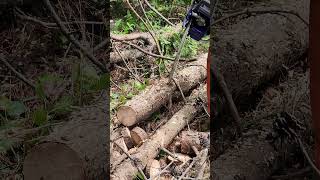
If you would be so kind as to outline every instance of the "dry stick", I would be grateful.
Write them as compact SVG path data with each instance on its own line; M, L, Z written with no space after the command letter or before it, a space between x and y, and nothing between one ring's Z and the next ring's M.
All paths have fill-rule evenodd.
M148 24L153 31L154 31L154 29L146 13L145 8L144 8L142 3L141 0L137 0L139 1L139 4L142 10L143 14L144 15L146 19L146 23L148 23Z
M141 174L143 175L144 179L148 179L147 178L143 171L140 167L141 166L137 165L135 159L133 159L131 155L121 147L118 143L114 142L126 155L130 160L134 162L135 165Z
M300 148L305 156L308 162L311 166L312 168L316 173L319 178L320 176L320 171L313 162L307 152L306 149L301 141L301 139L297 137L296 138L297 140Z
M176 59L174 58L168 57L152 53L153 52L149 52L136 45L129 42L123 41L125 40L119 40L123 43L129 45L142 52L148 55L155 57L164 59L173 61ZM189 62L192 61L196 60L198 58L192 58L190 59L180 59L180 60ZM113 37L111 37L112 39L116 40L118 39L114 39Z
M30 86L34 89L36 89L35 85L30 81L22 74L20 73L16 70L15 69L4 57L3 54L0 54L0 62L1 60L4 64L6 66L21 80Z
M114 47L116 51L121 58L129 72L135 77L135 79L142 83L143 83L137 75L133 72L132 71L129 67L125 59L122 55L120 51L119 50L116 45L113 44Z
M153 38L157 46L159 53L162 54L162 52L158 41L155 35L149 28L147 24L143 19L135 10L132 6L130 2L128 1L130 0L126 0L127 3L129 7L134 13L138 18L139 19L141 20L147 29L150 34Z
M221 89L225 98L226 98L226 101L232 116L236 123L238 134L239 135L241 136L242 132L241 127L241 122L239 114L236 106L235 105L234 101L232 97L232 95L228 88L223 76L217 69L216 67L215 70L212 71L213 77L214 78L217 80L218 85Z
M156 175L154 177L158 177L159 176L167 169L175 162L173 161L172 161L166 166ZM147 179L148 180L152 180L153 177L149 177L151 178Z
M75 39L73 35L69 34L67 29L64 24L63 24L61 20L52 6L49 0L43 0L45 4L51 13L56 22L59 26L62 32L68 39L70 41L78 48L82 51L82 53L88 57L90 61L98 67L99 67L102 72L106 73L108 72L107 68L94 57L92 53L91 53L84 47L83 47L77 39Z
M191 23L189 23L184 33L180 44L179 47L176 57L175 57L173 66L171 72L170 70L169 78L169 82L170 84L173 78L174 73L180 58L182 49L185 43L185 41L187 37L189 29L190 29Z
M196 175L196 179L202 179L203 173L205 169L207 163L205 162L202 164L197 176Z
M166 18L156 9L146 0L144 0L144 1L150 9L151 9L164 20L170 25L173 26L175 25Z
M23 20L29 21L32 22L39 24L48 28L57 28L57 23L45 22L30 16L19 14L21 13L16 13L17 17ZM73 21L69 22L63 22L61 23L65 25L78 24L88 24L101 25L105 24L103 22L89 21Z
M239 12L233 13L227 16L221 18L213 22L211 25L214 25L219 23L227 19L242 15L247 14L247 15L256 14L277 14L282 13L287 14L291 14L297 17L307 26L309 26L309 23L305 20L297 13L293 11L279 10L254 10L246 9L244 10Z
M183 177L184 179L184 177L187 173L192 167L195 163L196 162L194 157L193 160L187 168L179 178L178 180L181 180Z
M159 149L163 151L175 159L179 161L180 161L177 157L177 156L170 152L170 151L163 147L162 147Z

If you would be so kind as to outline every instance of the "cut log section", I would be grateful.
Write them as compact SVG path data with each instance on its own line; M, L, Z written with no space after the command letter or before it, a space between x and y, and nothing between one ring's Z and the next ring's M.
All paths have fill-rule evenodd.
M170 97L177 89L176 85L168 85L168 78L163 78L153 85L148 87L145 91L140 94L136 96L131 100L130 100L124 105L119 108L117 112L117 118L123 125L127 126L131 126L139 122L148 118L155 112L168 102ZM206 70L207 62L207 54L202 54L204 55L199 56L195 62L190 63L182 70L178 71L174 77L179 84L181 88L184 92L188 91L198 85L201 81L205 80L207 72Z
M199 97L202 99L206 99L206 86L203 86L198 89L193 91L188 99L188 103L180 110L164 125L152 136L143 143L137 151L136 153L132 154L131 157L138 160L135 162L140 162L139 165L143 169L147 164L150 159L154 159L158 154L160 150L158 149L161 147L166 147L190 121L194 119L194 117L204 108L197 101ZM126 159L123 163L119 164L111 176L111 180L118 180L131 179L135 176L138 171L137 168L130 159Z
M108 175L105 168L108 162L109 155L107 147L108 139L108 123L107 119L109 115L109 109L105 102L107 102L107 95L103 101L92 106L82 108L78 111L73 112L68 122L62 125L56 126L51 134L43 141L34 147L28 152L23 165L24 180L33 180L38 179L53 180L62 179L60 180L81 179L88 180L103 179L107 179Z
M159 178L155 176L158 176L161 170L160 162L158 160L152 159L151 161L150 159L146 167L147 177L148 175L150 179L154 179L158 180Z
M142 144L148 137L147 133L141 128L139 127L135 127L135 128L131 130L131 137L136 147L137 146L138 146Z

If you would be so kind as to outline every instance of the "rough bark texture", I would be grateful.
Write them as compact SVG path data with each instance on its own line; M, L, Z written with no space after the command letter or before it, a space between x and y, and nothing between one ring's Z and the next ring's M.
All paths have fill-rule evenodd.
M169 78L163 78L153 85L148 87L144 92L139 95L135 96L132 100L128 101L125 105L121 106L117 112L117 118L123 125L127 126L131 126L139 122L148 118L161 107L167 103L170 97L177 89L176 85L172 84L170 85L168 84ZM174 77L184 92L188 91L199 84L199 82L203 81L206 77L207 54L203 54L194 62L190 63L182 70L178 71Z
M124 50L126 51L121 51L121 53L122 57L126 60L132 60L144 57L145 54L138 50ZM123 61L120 55L116 52L111 52L110 55L110 63L119 63Z
M164 125L149 139L145 142L143 144L137 151L137 152L131 155L138 162L142 169L146 166L149 160L155 158L159 152L159 148L168 146L169 144L187 124L189 122L194 119L195 116L201 111L203 107L197 103L198 96L202 98L202 99L206 99L206 86L203 86L198 89L193 91L189 98L188 103L180 110ZM127 159L117 167L113 173L112 171L111 180L123 180L132 179L137 172L137 168L134 164L130 159Z
M228 149L226 152L211 163L211 171L214 179L219 180L231 180L237 178L249 180L264 179L268 179L276 169L285 164L286 155L289 157L291 153L297 149L297 147L293 148L292 141L288 141L287 137L282 140L282 144L280 144L280 137L276 138L276 141L272 142L271 135L275 135L274 122L282 112L286 112L295 117L295 121L305 127L307 131L292 128L303 140L303 141L308 139L311 128L311 113L310 108L307 108L310 103L308 75L301 75L295 72L294 76L287 81L281 84L273 90L274 93L270 93L271 91L266 91L259 107L254 111L248 114L245 118L248 122L247 123L254 127L244 134L244 135L234 146L234 148ZM270 140L266 140L268 136Z
M251 94L263 83L270 81L276 74L280 72L283 66L289 66L299 60L306 51L308 44L308 27L296 17L290 14L261 14L255 16L245 17L241 19L236 23L224 29L219 29L215 26L212 27L212 42L211 51L212 55L211 66L211 71L218 69L223 75L228 87L232 94L235 101L239 103L246 97ZM274 9L291 10L299 13L304 19L308 20L308 16L309 2L300 0L289 0L287 1L279 1L274 3L270 2L263 6L254 8L263 10ZM212 112L217 108L216 104L211 104ZM215 89L215 83L211 83L211 90ZM210 103L215 103L213 99ZM215 95L215 92L210 93Z
M55 179L71 179L76 177L80 177L84 179L105 179L108 175L104 169L108 162L109 153L108 148L108 139L107 135L108 131L108 123L109 109L107 97L103 97L103 100L93 106L90 106L82 108L78 111L73 112L69 121L61 126L56 127L46 140L32 148L28 153L24 162L23 169L24 176L26 180L41 179L42 176L45 180ZM51 154L46 153L40 153L49 146ZM56 172L63 172L63 178ZM70 161L61 161L61 159L67 159ZM71 160L70 156L74 157Z
M282 15L276 14L263 14L239 20L238 22L223 30L219 29L214 32L214 39L211 51L213 55L211 70L218 68L222 73L229 88L237 103L246 102L246 97L253 93L262 84L272 80L281 70L285 66L289 67L303 57L307 50L308 44L308 27L295 16L287 14ZM251 130L234 147L226 152L211 163L212 179L221 180L246 179L246 180L267 179L275 169L279 167L279 159L281 156L266 139L267 134L272 130L272 119L265 119L255 122L260 128ZM309 5L309 1L295 0L287 0L285 1L273 1L267 5L254 8L263 10L274 9L291 10L299 13L304 19L308 20ZM272 110L264 109L253 114L258 114L266 111L270 113L280 112L284 108L279 106L279 100L267 106L276 107ZM298 102L283 102L287 107ZM213 99L211 108L217 108L217 104ZM289 99L283 94L279 95L284 101ZM285 91L291 91L292 85L290 88L286 88ZM299 87L299 82L294 88Z

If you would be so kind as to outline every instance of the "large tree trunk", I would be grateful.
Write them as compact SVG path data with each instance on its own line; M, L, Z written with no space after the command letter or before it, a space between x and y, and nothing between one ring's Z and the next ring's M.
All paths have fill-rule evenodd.
M224 29L219 29L215 26L212 27L212 41L211 52L212 56L211 65L211 71L219 70L223 76L231 92L236 103L246 103L245 98L255 92L258 87L274 78L281 70L284 65L288 67L299 60L306 52L308 45L308 26L295 16L290 14L260 14L242 19L238 22ZM309 5L308 1L285 0L274 3L269 2L266 4L273 4L254 8L255 10L259 9L264 10L273 9L291 10L300 14L304 19L308 20ZM218 107L214 99L211 106L213 112ZM210 83L212 92L216 87L216 83ZM215 91L210 93L214 95Z
M309 132L311 124L311 112L309 108L307 108L310 103L309 97L309 75L301 75L294 71L294 76L277 87L268 89L264 95L260 104L259 108L250 113L244 118L248 121L247 124L254 124L252 129L245 133L243 137L233 146L237 148L228 149L226 152L211 163L211 172L215 180L227 180L237 178L249 180L260 180L268 179L272 174L276 170L285 164L286 155L290 154L298 148L298 147L293 148L295 144L292 144L292 138L285 137L280 144L280 137L276 137L277 130L274 125L279 115L286 120L288 124L292 123L290 118L286 118L282 113L285 112L295 117L293 120L294 122L304 126L307 131L300 129L294 129L294 126L287 125L299 135L304 138L303 141L309 139Z
M224 30L217 29L213 34L213 45L211 51L213 55L211 62L211 71L217 69L222 73L227 84L234 98L237 103L247 103L247 97L263 84L273 79L285 67L289 67L301 59L307 51L308 45L308 26L295 16L290 14L261 14L243 19ZM262 130L253 130L247 133L253 136L243 138L237 143L238 148L228 150L211 164L211 172L215 175L213 179L222 180L233 179L237 177L250 180L261 179L267 179L275 169L279 167L278 159L280 155L269 142L266 141L266 136L272 129L272 120L263 119L266 121L257 122L259 127L263 127ZM299 13L307 22L309 13L309 1L284 0L286 1L271 1L268 6L259 7L253 8L256 10L290 10ZM216 101L217 95L215 94L211 101L211 107L213 112L220 104ZM269 113L280 111L280 109L275 109ZM215 89L215 83L210 88ZM271 106L280 102L274 102ZM259 115L259 112L254 113ZM291 89L285 89L290 91Z
M168 146L170 143L187 124L204 108L197 103L198 98L206 99L206 86L202 86L198 89L194 90L188 99L188 103L180 110L164 125L140 147L137 151L138 152L131 155L134 158L138 159L139 164L143 170L147 164L148 160L155 158L159 152L159 148ZM126 159L123 163L119 164L118 166L112 174L111 179L114 180L123 180L132 179L138 171L137 167L134 164L130 159Z

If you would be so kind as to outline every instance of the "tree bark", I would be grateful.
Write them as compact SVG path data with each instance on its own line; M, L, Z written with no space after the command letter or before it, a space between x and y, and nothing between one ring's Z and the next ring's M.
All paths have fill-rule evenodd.
M243 137L234 144L233 148L228 149L225 153L221 155L211 163L211 169L212 179L219 180L229 180L236 178L250 180L262 179L260 180L268 179L275 171L285 165L288 158L285 156L296 151L300 147L296 147L292 138L286 137L280 141L280 137L276 137L278 131L275 128L274 123L281 113L285 112L288 113L294 117L294 121L304 125L306 130L300 129L294 129L294 126L287 125L297 134L305 140L309 139L311 127L311 113L310 108L305 108L310 104L309 83L309 76L305 74L301 76L298 72L294 72L294 76L285 82L282 83L271 91L266 91L257 109L249 113L245 118L252 127L249 131L244 133ZM285 119L288 123L292 123L289 119ZM284 118L286 116L280 116Z
M255 16L245 17L236 23L225 28L217 29L218 26L211 27L211 50L212 58L210 64L211 72L219 70L223 76L236 104L243 103L247 103L245 99L254 92L263 84L273 79L276 75L280 73L284 66L289 67L300 59L306 53L308 45L308 26L306 25L294 15L288 14L278 15L280 14L260 14ZM309 5L308 1L301 1L289 0L287 1L272 1L261 7L258 6L252 9L259 10L291 10L300 14L304 19L308 20ZM214 112L218 105L214 100L216 93L216 81L214 78L211 84L211 111Z
M108 162L109 153L108 146L108 138L107 134L109 131L108 121L109 111L109 106L105 103L108 102L108 97L104 97L103 101L92 106L82 108L78 111L73 112L69 121L62 125L56 127L50 135L43 141L34 147L28 152L23 165L23 171L25 179L28 180L41 179L41 177L47 180L54 180L59 179L63 180L74 179L106 179L108 176L108 172L104 169Z

